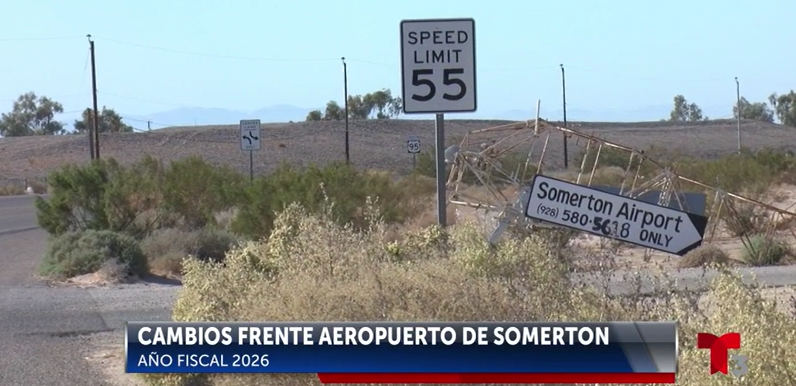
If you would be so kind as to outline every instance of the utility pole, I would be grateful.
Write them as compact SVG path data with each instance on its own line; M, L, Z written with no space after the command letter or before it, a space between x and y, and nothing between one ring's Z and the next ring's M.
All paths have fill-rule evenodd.
M93 111L86 109L89 111L84 111L83 116L83 120L84 118L86 124L85 126L86 132L87 130L90 152L90 158L92 161L96 159L95 154L95 150L93 132L94 131L93 126ZM89 37L90 42L90 34ZM85 113L88 112L88 114Z
M151 131L151 121L147 121L148 129L148 131Z
M739 84L738 77L735 77L737 102L736 106L737 114L737 143L738 153L741 154L741 115L740 92L740 88Z
M341 60L343 65L344 85L344 103L345 125L345 150L346 164L350 166L350 154L349 131L349 122L348 99L348 93L347 70L347 65L345 61L345 57L342 57Z
M566 97L566 93L565 70L563 64L560 64L562 77L562 86L563 108L563 125L565 129L567 126L567 120ZM568 142L567 133L563 133L563 138L564 165L564 169L568 169Z
M93 105L93 120L92 120L94 144L95 149L94 153L96 160L100 159L99 127L99 118L97 98L96 76L95 55L95 46L90 34L87 35L90 45L91 66L92 74L92 83Z

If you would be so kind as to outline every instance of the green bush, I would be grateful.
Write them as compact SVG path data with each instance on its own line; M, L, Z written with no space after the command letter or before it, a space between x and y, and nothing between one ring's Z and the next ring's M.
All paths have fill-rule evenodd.
M282 164L273 174L259 177L251 184L243 175L225 167L216 167L195 156L165 165L149 156L145 158L125 168L112 159L103 159L84 166L68 165L50 175L52 190L49 199L37 198L36 203L39 224L52 235L89 229L122 232L141 239L161 228L181 228L187 231L213 227L229 228L242 235L256 238L268 235L275 213L295 201L316 212L328 198L337 202L331 212L340 223L351 223L357 226L363 223L362 210L368 197L378 201L385 222L401 222L419 210L417 195L428 191L427 181L416 177L397 182L388 174L360 171L343 164L330 164L323 167L312 166L301 169ZM229 224L216 224L218 218L233 217ZM217 252L212 252L213 259L220 258Z
M21 195L25 193L25 189L21 186L15 185L6 185L4 186L0 186L0 196L8 196Z
M297 203L316 213L324 207L328 199L335 204L329 209L338 223L361 227L365 221L363 209L368 197L378 200L384 221L389 222L398 222L406 219L413 193L401 187L400 183L393 182L389 175L359 171L344 164L334 163L321 167L313 166L303 169L296 169L285 163L269 176L258 178L246 189L237 214L231 225L231 229L236 233L253 238L265 237L270 233L276 214L292 203Z
M239 199L239 195L246 181L243 175L226 167L210 165L196 156L172 162L168 169L163 172L162 187L165 209L182 215L187 226L193 229L198 229L208 225L215 225L215 213L228 209Z
M730 207L725 207L721 216L726 229L730 235L737 237L748 236L762 232L767 226L770 219L766 214L764 209L760 208L756 205L750 204L743 204L741 205L734 205Z
M590 173L594 166L598 151L599 157L597 164L597 169L612 167L621 169L624 172L630 165L630 172L631 176L638 172L643 175L647 175L653 173L660 168L651 162L645 161L639 156L634 156L631 164L630 152L605 145L600 149L598 144L593 144L588 149L588 153L585 147L575 156L570 165L579 170L581 166L584 166L584 173ZM638 150L653 160L666 165L671 159L675 157L662 149L651 145L647 150ZM583 162L585 157L585 165Z
M515 151L499 155L497 159L500 163L500 168L509 175L504 175L501 173L493 173L495 178L492 182L499 185L510 177L515 178L526 183L530 181L536 173L536 163L531 160L526 167L527 154ZM429 151L423 152L418 155L416 168L414 169L413 174L419 175L427 177L436 178L436 151L433 149ZM464 183L476 186L484 185L468 167L465 171L461 181ZM447 178L451 171L451 166L446 164L446 173L445 178Z
M50 243L39 271L45 276L58 277L69 277L96 272L108 261L113 260L126 267L128 274L143 275L148 271L147 260L136 240L129 236L115 232L104 230L84 230L86 231L68 232L53 238Z
M36 198L38 223L52 235L89 229L122 232L141 238L163 225L163 220L171 220L177 215L188 228L195 229L214 222L214 213L233 206L242 188L243 176L226 168L217 168L196 157L173 162L167 168L153 158L147 156L126 168L112 159L102 159L83 166L68 165L52 173L49 178L51 190L49 199Z
M38 224L52 235L60 235L70 231L95 230L108 230L136 235L144 233L148 229L138 229L136 220L141 213L156 211L159 203L158 182L155 178L159 165L152 158L147 158L130 168L125 168L112 159L102 159L83 166L67 165L51 174L48 179L51 188L48 200L37 196L36 203Z
M738 154L732 154L711 160L695 159L681 159L677 165L677 172L681 175L709 184L733 193L758 195L766 192L771 185L779 181L787 174L793 172L796 165L796 158L791 153L767 149L763 149L757 152L745 150Z
M777 240L770 236L764 235L753 235L749 240L743 251L742 258L748 264L754 266L767 266L780 264L789 254L789 249L787 244L781 240Z

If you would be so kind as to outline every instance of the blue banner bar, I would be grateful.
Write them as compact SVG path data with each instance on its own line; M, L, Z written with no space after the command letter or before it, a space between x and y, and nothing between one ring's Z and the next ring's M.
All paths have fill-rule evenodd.
M615 373L674 373L676 364L676 323L650 322L601 323L249 323L129 322L126 333L126 370L130 373Z

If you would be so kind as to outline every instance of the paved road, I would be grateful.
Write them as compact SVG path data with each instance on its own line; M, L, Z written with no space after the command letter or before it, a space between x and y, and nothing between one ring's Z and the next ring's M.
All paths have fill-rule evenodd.
M85 385L112 385L82 358L90 355L92 347L117 340L121 352L123 343L121 329L125 320L168 320L177 287L160 284L139 284L93 289L63 287L53 288L34 276L46 244L46 233L37 227L32 197L0 197L0 337L0 385L43 385L62 386ZM796 266L748 269L743 272L749 281L755 274L759 283L779 286L796 284ZM637 293L638 284L628 281L620 272L610 277L595 277L579 274L580 280L615 294ZM703 289L708 281L701 270L688 270L675 273L680 289ZM645 292L653 289L649 281L641 281L641 290ZM707 273L709 278L716 273Z
M34 196L12 196L10 197L0 197L0 235L15 233L29 230L36 229L37 225L35 213L33 205Z
M0 197L0 337L0 385L50 385L54 386L95 385L110 385L84 359L99 340L118 339L118 348L122 349L123 339L120 330L126 320L168 320L177 287L157 284L138 284L105 289L55 288L49 286L34 276L44 251L47 234L37 227L31 197Z

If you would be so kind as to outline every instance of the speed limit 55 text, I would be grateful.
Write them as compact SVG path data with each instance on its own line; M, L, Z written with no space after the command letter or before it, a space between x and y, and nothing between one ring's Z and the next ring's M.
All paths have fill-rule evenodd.
M410 45L423 45L427 44L440 45L466 44L470 39L467 31L457 30L436 30L434 31L412 31L407 34L407 43ZM414 50L413 59L415 64L438 63L458 63L463 49L447 49L436 49Z

